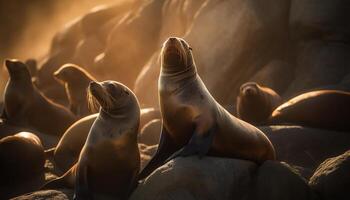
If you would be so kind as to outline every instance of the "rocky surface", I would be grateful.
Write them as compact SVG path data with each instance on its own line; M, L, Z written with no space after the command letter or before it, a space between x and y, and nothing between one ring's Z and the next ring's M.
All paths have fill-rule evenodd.
M309 184L323 200L330 200L337 199L342 200L349 199L350 177L350 151L348 151L343 154L336 157L330 158L325 161L319 166L314 174L310 179Z
M287 162L288 164L299 166L302 173L307 178L311 176L313 171L327 158L339 155L350 148L350 133L339 132L296 126L272 126L268 127L259 127L267 136L274 145L278 160Z
M28 194L14 198L12 199L15 200L41 200L45 199L62 200L66 200L73 199L73 194L75 193L71 190L64 190L60 191L52 190L47 190L43 191L39 191L29 194Z
M268 161L259 167L253 162L241 160L209 157L201 159L197 157L190 157L186 158L177 158L160 167L141 183L131 196L130 200L146 199L154 199L158 200L167 199L182 199L186 200L203 199L218 199L222 200L229 199L267 199L271 200L278 199L311 199L313 195L306 182L290 169L287 165L272 161Z

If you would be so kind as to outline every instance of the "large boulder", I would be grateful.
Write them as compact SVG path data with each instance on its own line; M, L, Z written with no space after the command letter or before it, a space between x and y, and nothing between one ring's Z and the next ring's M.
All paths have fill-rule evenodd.
M272 60L284 58L287 52L286 44L288 43L288 20L289 0L275 1L270 0L266 1L256 0L211 0L206 5L198 14L191 29L185 37L188 42L192 46L199 73L211 94L223 105L231 104L235 101L241 84L247 81L260 69ZM272 79L269 75L267 78Z
M274 145L278 160L287 162L287 163L309 169L312 171L317 168L317 166L327 158L339 155L350 148L350 133L339 132L296 126L271 126L269 127L259 127L267 136Z
M340 200L345 199L350 199L349 193L350 183L350 151L348 151L343 154L339 156L327 159L319 166L314 174L310 179L309 184L323 200L331 200L336 199Z
M145 199L143 200L151 199L155 200L168 199L181 199L185 200L196 199L234 199L234 197L242 197L247 196L247 191L250 186L252 175L257 167L254 163L247 161L230 159L212 158L207 157L199 160L197 157L190 157L188 158L178 158L160 167L154 172L142 183L137 188L130 199L132 200Z
M196 157L177 158L160 167L142 182L134 192L130 199L135 200L141 199L145 200L150 199L162 200L169 199L182 199L186 200L203 199L218 199L222 200L229 199L267 199L271 200L278 199L297 199L301 200L306 199L311 199L312 193L305 181L301 178L285 165L272 161L267 161L260 167L252 162L243 160L208 157L200 159Z
M350 57L348 56L350 52L349 40L350 32L350 11L350 2L346 0L323 1L313 0L306 0L302 1L296 0L292 0L290 12L289 27L291 38L292 38L295 51L296 67L295 74L296 78L289 88L286 94L288 96L292 96L304 91L319 88L326 86L339 84L346 75L350 73L349 67L350 63Z
M55 191L57 190L45 190L43 191L39 191L29 194L28 194L14 198L12 199L15 200L38 200L47 199L64 200L68 200L73 199L73 194L75 193L71 190Z
M254 189L252 193L252 199L266 200L283 199L288 200L296 199L300 200L305 199L314 199L315 195L313 193L310 189L305 180L301 178L295 169L285 163L274 162L272 161L268 161L260 166L255 179Z

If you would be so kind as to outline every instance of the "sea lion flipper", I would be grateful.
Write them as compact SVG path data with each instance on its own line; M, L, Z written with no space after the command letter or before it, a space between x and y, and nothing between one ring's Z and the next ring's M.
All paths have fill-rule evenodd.
M65 187L72 188L74 187L74 182L70 181L73 179L74 179L74 170L75 166L73 166L73 167L60 177L59 177L44 184L40 189L41 190L65 188Z
M159 145L157 150L155 154L150 161L146 166L141 172L138 177L138 180L144 179L156 169L163 164L166 159L176 151L175 146L172 141L170 137L168 132L165 127L162 127L162 128Z
M204 156L208 153L212 143L212 141L214 137L215 127L211 127L205 134L201 134L197 131L195 131L188 144L173 154L173 155L168 158L166 162L171 160L179 156L185 157L197 154L201 159Z
M87 176L88 178L87 172L88 174L88 169L87 165L83 164L79 164L77 169L76 172L76 183L75 191L73 199L75 200L82 199L89 199L88 181Z

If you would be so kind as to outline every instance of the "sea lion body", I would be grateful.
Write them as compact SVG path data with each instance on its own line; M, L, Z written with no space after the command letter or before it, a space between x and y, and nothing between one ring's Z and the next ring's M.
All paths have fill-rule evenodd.
M13 61L7 60L6 65L10 75L10 77L5 89L4 98L4 111L2 116L7 123L22 127L36 130L41 133L53 135L57 136L61 136L64 132L75 120L75 116L68 110L62 106L54 103L41 94L31 81L31 77L26 65L18 61L12 60Z
M163 44L161 73L159 79L159 98L160 106L163 122L160 144L156 154L142 172L139 177L140 179L144 178L164 162L179 155L186 156L196 154L203 156L207 154L216 156L231 157L250 160L260 163L266 160L275 159L275 153L272 145L266 136L259 130L255 127L243 121L236 118L229 113L219 104L215 100L211 95L200 78L197 74L190 47L184 40L177 38L170 38Z
M85 70L77 65L71 64L65 64L54 73L55 78L64 84L69 102L70 109L76 116L81 117L86 116L92 114L88 107L87 96L87 90L88 86L91 81L97 80Z
M71 168L78 160L80 152L84 145L90 129L93 123L97 119L98 114L93 114L83 118L79 120L69 127L63 135L55 148L47 151L48 154L53 153L53 157L56 164L60 170L64 172ZM160 119L160 112L158 109L150 108L145 108L141 109L140 120L140 130L149 122L155 119Z
M90 92L101 106L99 114L92 126L80 155L78 162L63 176L47 184L45 188L68 186L75 186L75 193L76 199L93 199L97 198L110 199L126 199L136 183L136 178L139 171L140 163L140 158L137 140L140 113L140 109L135 95L125 86L119 83L112 81L107 81L100 83L92 82L89 87Z
M290 123L317 128L329 129L333 130L344 131L350 131L350 122L349 118L350 108L350 93L336 90L320 90L305 93L291 99L285 103L276 108L269 119L269 124L277 124Z
M93 114L83 118L79 120L69 127L63 135L55 148L50 151L54 151L53 156L56 166L63 172L65 172L71 168L78 160L81 150L85 143L87 136L92 125L97 118L98 114Z
M282 103L281 97L273 90L269 88L261 86L254 82L247 82L240 87L240 92L237 98L237 116L241 119L249 123L256 125L258 125L266 122L273 111L278 106Z
M0 140L0 180L0 184L10 184L17 181L20 181L37 176L44 171L45 157L44 153L44 149L40 140L35 134L27 132L21 132L14 135L5 137Z

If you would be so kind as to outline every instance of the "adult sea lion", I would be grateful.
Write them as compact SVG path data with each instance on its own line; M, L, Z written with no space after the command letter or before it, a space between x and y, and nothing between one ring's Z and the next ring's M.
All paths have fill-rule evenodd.
M39 92L37 88L32 83L30 74L25 64L17 60L6 60L5 64L9 73L9 80L7 83L4 94L4 108L2 116L6 123L22 127L36 130L41 133L53 135L57 136L61 136L64 132L75 120L75 116L68 110L62 106L54 103Z
M61 67L54 73L54 77L60 82L64 84L69 102L69 108L76 116L81 117L85 116L89 114L92 114L88 107L87 96L87 89L91 81L95 81L96 79L84 69L76 65L72 64L66 64Z
M117 82L111 81L105 81L100 83L96 82L92 82L89 87L89 92L93 97L92 101L97 101L101 107L98 116L90 130L88 137L82 150L78 161L72 168L61 177L45 185L44 188L61 187L65 185L69 187L75 187L75 193L76 199L126 199L136 183L140 165L140 158L137 140L140 111L139 105L135 95L125 86Z
M241 119L245 121L253 124L258 125L262 123L265 123L275 108L281 104L282 100L280 96L273 90L269 88L261 86L254 82L248 82L243 84L240 88L239 96L237 98L237 116Z
M48 156L53 156L55 167L58 167L59 171L65 172L71 168L78 160L81 150L85 143L87 136L92 125L98 116L98 112L97 114L93 114L85 117L77 121L67 129L59 141L55 148L53 148L47 151L46 152Z
M18 181L22 181L27 179L38 175L44 171L45 158L43 145L40 140L35 134L28 132L21 132L14 135L5 137L0 140L0 185L7 184L11 184Z
M164 43L161 55L161 71L159 79L159 101L163 122L160 143L156 154L140 174L139 179L145 178L154 170L168 160L177 156L186 156L195 154L199 154L200 157L208 154L218 156L239 158L254 161L258 163L275 159L275 154L273 146L264 133L259 130L255 127L233 116L222 107L211 95L200 78L197 74L196 67L193 58L191 48L183 39L172 37Z
M317 128L327 129L341 131L350 131L350 120L349 116L350 110L350 93L337 90L319 90L302 94L291 99L285 103L276 108L269 119L269 124L277 124L290 123Z
M97 114L92 114L81 119L76 122L68 128L61 138L56 147L51 149L45 152L50 156L53 156L56 165L60 170L64 172L71 168L78 160L80 152L84 145L90 129L93 123L99 115ZM149 122L155 119L160 119L160 112L158 109L150 108L141 109L140 124L140 130Z

